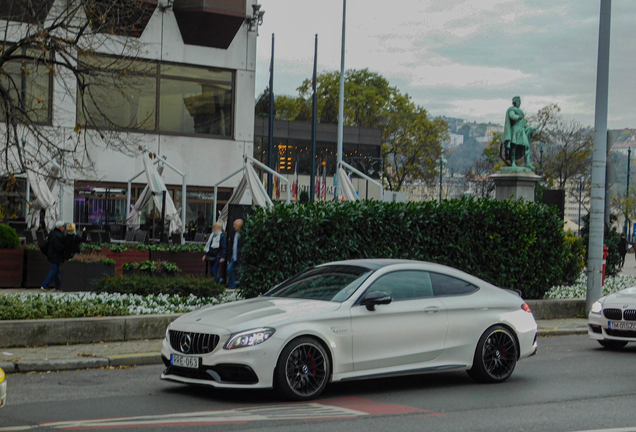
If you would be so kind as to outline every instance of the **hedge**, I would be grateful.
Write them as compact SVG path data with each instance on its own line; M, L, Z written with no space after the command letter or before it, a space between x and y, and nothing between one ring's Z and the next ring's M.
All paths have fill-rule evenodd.
M394 258L420 260L443 264L457 268L501 287L520 289L525 298L541 298L550 287L576 280L581 271L581 242L577 239L566 241L562 222L554 209L545 205L519 201L498 201L490 199L463 199L438 202L432 201L416 203L386 203L374 201L311 203L296 205L277 205L269 211L260 209L246 220L243 232L246 241L242 250L241 289L243 296L250 297L258 295L297 273L315 265L332 261L361 258Z
M113 293L143 295L164 294L171 295L188 296L193 295L197 297L215 297L225 293L225 287L215 282L213 278L190 276L173 276L156 277L149 275L120 275L101 279L93 284L94 293Z
M19 237L14 228L11 227L5 224L0 224L0 249L12 249L12 250L20 248L20 242Z

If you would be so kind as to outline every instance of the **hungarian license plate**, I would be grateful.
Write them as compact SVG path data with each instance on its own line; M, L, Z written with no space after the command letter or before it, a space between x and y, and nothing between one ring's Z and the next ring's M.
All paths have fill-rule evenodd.
M184 356L172 354L171 357L171 365L181 367L194 369L198 369L200 364L200 357L194 357Z
M636 322L619 322L609 321L608 324L608 328L614 330L629 330L636 331Z

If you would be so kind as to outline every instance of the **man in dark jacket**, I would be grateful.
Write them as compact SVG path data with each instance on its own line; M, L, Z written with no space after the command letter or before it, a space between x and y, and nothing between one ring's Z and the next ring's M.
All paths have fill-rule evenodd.
M625 234L621 233L620 238L618 245L618 251L621 257L620 267L622 268L624 266L626 255L628 248L628 243Z
M48 261L51 263L51 269L41 288L46 291L50 283L54 280L55 282L55 290L62 290L61 277L61 265L64 261L65 248L64 233L65 225L63 221L58 221L55 225L55 229L49 234L46 245L47 250L46 253Z
M229 261L228 270L228 286L232 289L236 288L236 273L237 269L241 267L241 251L243 243L243 240L241 236L241 230L243 226L243 219L236 219L233 225L235 230L233 238L232 247L232 253Z

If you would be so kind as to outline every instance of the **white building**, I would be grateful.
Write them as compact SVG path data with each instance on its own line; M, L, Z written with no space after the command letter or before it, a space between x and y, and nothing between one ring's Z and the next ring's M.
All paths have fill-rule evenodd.
M147 22L136 39L142 48L138 55L143 61L133 66L145 70L125 92L120 88L111 88L105 83L94 85L98 100L79 108L73 98L68 96L76 91L77 83L72 75L58 74L43 81L43 86L51 97L45 117L50 128L60 132L60 136L72 136L77 124L86 124L82 111L107 110L116 125L128 130L121 135L161 156L186 174L188 187L187 198L188 222L194 221L200 211L208 221L211 216L213 200L213 184L242 166L244 154L254 155L254 112L257 33L248 21L252 17L254 0L161 0L157 1L147 0L149 11ZM69 170L63 196L62 218L66 221L98 224L103 222L106 203L103 196L92 194L95 187L111 189L109 211L112 218L124 219L126 212L125 197L120 193L129 178L143 170L142 157L104 149L99 140L91 143L87 153L94 163L92 172L79 173ZM175 202L180 207L182 178L166 168L164 177ZM109 44L100 47L90 61L106 63L119 61L111 56L117 48ZM241 178L236 176L225 184L219 200L219 209ZM132 199L145 186L141 177ZM55 0L58 5L68 0Z

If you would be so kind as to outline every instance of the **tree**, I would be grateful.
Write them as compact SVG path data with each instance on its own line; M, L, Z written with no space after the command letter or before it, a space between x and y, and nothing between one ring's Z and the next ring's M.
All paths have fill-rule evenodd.
M475 159L472 165L466 170L465 175L466 180L474 185L477 194L482 197L486 197L491 195L495 188L494 180L493 182L489 175L498 170L506 164L500 158L500 148L502 141L502 135L496 132L487 146L483 151L481 157Z
M586 174L590 169L593 143L593 138L590 129L573 120L565 120L560 113L561 109L558 105L552 104L543 108L534 116L530 120L530 124L539 124L539 130L536 139L544 144L543 161L543 175L549 186L566 190L569 180ZM534 145L533 151L535 160L540 160L540 146Z
M136 140L123 132L129 125L123 124L99 103L105 104L103 96L109 97L113 104L122 98L131 98L146 74L148 66L137 61L144 47L138 39L157 6L144 0L7 0L0 3L3 37L0 48L0 128L1 137L0 154L3 165L2 170L10 175L38 169L41 162L40 153L51 155L61 166L79 170L92 166L87 150L90 143L97 143L117 151L129 152L138 147ZM74 128L59 126L61 119L75 119L76 112L57 106L60 100L75 102L78 121ZM22 144L24 138L36 145L37 150L26 150ZM56 92L56 111L53 119L53 84ZM61 176L59 172L46 171L48 176ZM107 52L115 57L102 57L98 52ZM148 120L144 118L134 118L137 124Z
M409 96L400 92L396 87L392 87L387 79L377 73L364 69L345 71L345 90L344 123L350 126L382 128L383 132L382 156L385 162L384 179L391 190L398 190L407 182L418 180L429 182L438 174L436 163L441 151L441 142L448 132L448 127L442 119L430 120L426 110L414 104ZM317 103L318 119L320 123L338 123L339 83L341 73L333 71L319 74L317 78ZM276 118L291 120L311 120L312 79L306 79L298 89L298 95L294 98L280 96L276 98ZM263 110L258 108L257 114Z

